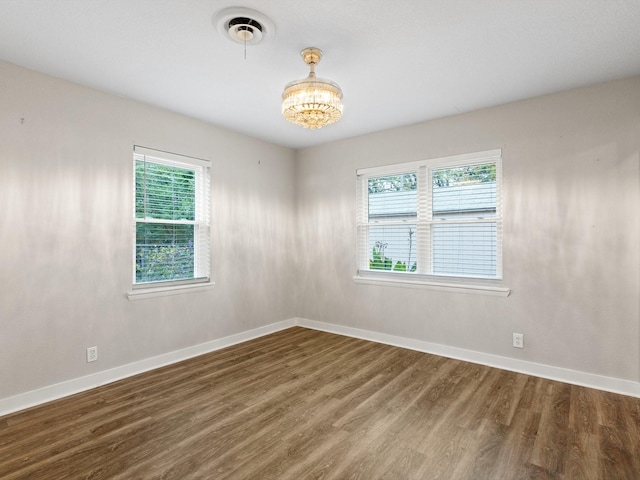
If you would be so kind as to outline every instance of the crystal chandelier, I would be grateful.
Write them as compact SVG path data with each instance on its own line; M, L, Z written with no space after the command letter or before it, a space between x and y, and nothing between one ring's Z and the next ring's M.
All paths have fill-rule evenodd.
M319 48L307 48L301 51L301 55L304 61L310 68L309 76L305 79L293 81L286 86L282 95L282 112L285 119L294 124L311 129L318 129L338 121L343 113L342 92L337 84L329 80L317 78L314 69L321 60L323 53Z

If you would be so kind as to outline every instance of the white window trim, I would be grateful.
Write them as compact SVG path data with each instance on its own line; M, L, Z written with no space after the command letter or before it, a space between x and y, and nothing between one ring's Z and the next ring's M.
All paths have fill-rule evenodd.
M440 291L499 296L504 297L509 296L511 290L502 285L502 235L499 233L497 249L497 278L493 279L466 277L451 277L444 275L435 275L420 273L406 273L373 271L359 268L368 263L368 252L357 246L358 255L356 269L356 273L353 278L354 282L360 284L390 286L412 288L423 288ZM502 197L502 170L501 166L502 154L501 148L485 151L382 166L357 169L357 205L361 207L357 213L357 230L366 227L369 223L366 219L366 204L368 193L364 186L368 178L386 175L403 174L414 170L418 175L418 183L424 185L427 180L424 174L425 168L434 169L442 166L453 167L460 165L481 164L496 160L497 170L496 175L500 186L498 195ZM501 228L502 216L502 200L498 198L496 204L496 219ZM418 251L417 256L422 259L422 265L429 261L423 252ZM355 241L359 244L362 240L357 232Z
M407 276L405 273L403 278L389 278L395 275L401 275L396 273L390 272L385 273L383 278L376 275L372 272L362 272L352 277L355 283L370 285L387 286L410 288L422 288L431 290L448 292L453 293L461 293L487 295L505 297L509 296L511 291L509 288L501 286L475 284L469 283L451 283L423 280L413 276ZM464 279L468 282L469 279Z
M415 170L424 165L435 167L444 165L447 166L466 165L470 163L485 163L497 158L501 158L502 153L502 149L493 149L493 150L449 156L394 164L382 166L361 168L356 170L357 176L364 175L371 177L385 175L391 175L405 173L409 170Z
M210 200L210 179L211 161L203 159L134 145L133 150L134 156L139 155L152 158L153 162L172 166L178 163L190 167L197 166L202 167L206 177L203 182L207 190L204 195L206 219L199 219L195 221L173 222L168 223L199 224L208 230L209 239L208 241L210 250L210 208L208 204ZM176 295L206 290L211 288L216 284L211 281L210 276L181 280L144 283L132 283L131 291L126 293L128 300L139 300L164 296ZM133 165L133 232L133 277L135 281L136 225L139 220L136 216L135 198L136 194L135 159ZM207 252L205 261L210 263L210 252ZM210 273L210 264L205 270ZM163 223L162 219L154 221L158 223Z
M156 286L144 288L137 288L126 293L127 297L130 301L144 300L152 298L177 295L197 292L209 290L215 286L214 282L208 281L205 283L194 283L182 285L164 286Z

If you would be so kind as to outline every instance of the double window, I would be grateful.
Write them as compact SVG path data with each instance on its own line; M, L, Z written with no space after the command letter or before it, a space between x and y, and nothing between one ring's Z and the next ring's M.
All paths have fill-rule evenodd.
M134 151L135 203L134 208L135 240L133 286L168 285L209 281L210 257L209 225L210 171L209 161L142 148L135 146Z
M360 275L412 276L426 280L448 277L483 279L500 279L502 275L501 150L485 152L358 170L357 228L358 242L358 271Z

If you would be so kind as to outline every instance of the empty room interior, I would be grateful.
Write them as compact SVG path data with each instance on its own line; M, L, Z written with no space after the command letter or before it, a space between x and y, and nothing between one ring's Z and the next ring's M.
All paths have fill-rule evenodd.
M553 479L640 479L640 2L628 0L341 1L275 0L0 0L0 478L7 479Z

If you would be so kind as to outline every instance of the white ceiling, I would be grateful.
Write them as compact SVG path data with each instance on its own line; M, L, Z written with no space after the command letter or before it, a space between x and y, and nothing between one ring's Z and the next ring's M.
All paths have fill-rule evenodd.
M640 74L640 0L0 0L0 59L66 79L172 110L288 147L299 148L604 81ZM309 70L298 55L302 47L319 46L326 54L317 69L318 76L336 81L344 91L345 112L342 121L321 130L309 131L288 123L280 115L280 97L286 82L305 77ZM215 14L232 5L258 10L271 19L276 28L261 44L247 48L245 61L242 45L234 43L217 32Z

